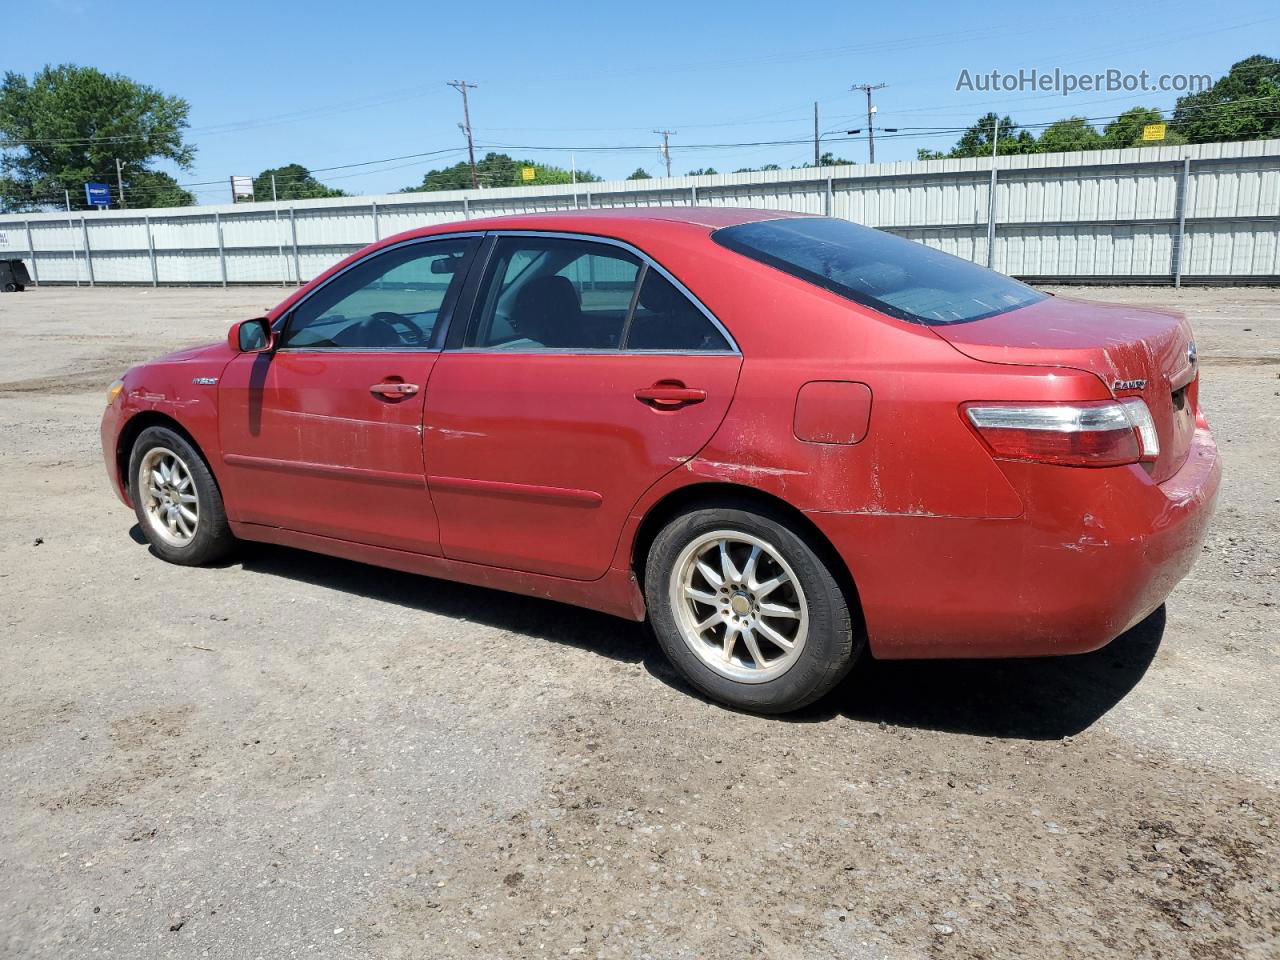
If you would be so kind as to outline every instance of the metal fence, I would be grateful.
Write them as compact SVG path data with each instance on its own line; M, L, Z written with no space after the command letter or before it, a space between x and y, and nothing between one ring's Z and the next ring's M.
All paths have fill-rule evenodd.
M571 185L391 195L306 201L80 213L0 214L0 257L24 257L36 282L47 284L219 285L302 283L350 252L389 234L430 224L503 214L642 205L747 206L832 215L883 229L1017 276L1043 282L1280 283L1280 140L1000 157L992 178L990 158L848 166ZM989 210L996 212L989 243Z

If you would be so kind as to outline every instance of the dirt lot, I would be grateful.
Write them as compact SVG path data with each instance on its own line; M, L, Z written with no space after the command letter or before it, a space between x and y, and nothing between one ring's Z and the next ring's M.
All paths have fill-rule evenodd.
M208 340L280 296L268 290L40 290L0 297L0 431L0 957L422 958L465 957L1135 957L1256 958L1280 956L1280 654L1280 415L1280 290L1082 290L1083 297L1179 306L1194 318L1203 360L1203 400L1225 454L1226 480L1218 517L1196 570L1159 613L1100 653L1059 661L864 664L836 694L796 718L770 719L734 714L695 697L674 677L640 627L574 609L262 546L219 569L182 569L154 560L106 484L96 435L104 385L129 365L178 346Z

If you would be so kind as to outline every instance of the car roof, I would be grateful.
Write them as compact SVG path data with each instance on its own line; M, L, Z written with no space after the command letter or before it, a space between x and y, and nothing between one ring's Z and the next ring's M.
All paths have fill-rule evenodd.
M809 215L785 211L749 208L692 206L653 206L646 207L591 208L477 218L424 229L411 233L431 234L445 231L513 229L580 232L591 226L602 232L667 222L696 226L711 230L748 223Z

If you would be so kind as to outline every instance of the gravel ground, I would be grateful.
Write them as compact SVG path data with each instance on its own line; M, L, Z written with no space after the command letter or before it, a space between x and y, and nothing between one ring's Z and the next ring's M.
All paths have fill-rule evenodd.
M210 340L279 297L279 290L42 289L0 298L0 619L0 957L247 958L651 957L655 958L1274 957L1280 954L1280 767L1277 651L1280 548L1280 291L1268 290L1083 289L1078 296L1184 308L1196 324L1203 365L1202 399L1226 457L1221 509L1197 567L1158 613L1099 653L1055 661L863 663L841 690L802 714L781 720L735 714L697 698L673 675L641 627L584 611L275 548L251 547L220 569L184 569L156 561L106 484L96 436L104 385L129 365L181 345Z

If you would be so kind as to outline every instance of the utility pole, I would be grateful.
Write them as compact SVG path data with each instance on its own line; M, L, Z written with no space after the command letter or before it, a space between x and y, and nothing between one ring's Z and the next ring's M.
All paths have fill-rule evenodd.
M999 119L998 114L993 114L992 151L991 155L992 161L990 176L988 217L987 230L987 267L992 269L994 261L994 255L996 204L997 172L996 167L999 126Z
M125 197L122 178L122 172L123 168L126 164L121 162L117 157L115 160L117 174L117 178L119 205L122 209L126 207Z
M819 122L819 111L818 102L814 101L813 107L814 121L814 167L820 166L820 145Z
M661 152L665 162L666 174L668 178L672 176L671 167L671 160L669 146L669 137L676 134L678 132L664 129L662 130L653 130L654 133L662 136L663 140Z
M863 83L853 85L850 89L854 91L860 90L865 92L867 100L867 121L869 148L869 163L875 163L873 120L875 109L872 104L872 91L884 88L888 85L884 83L874 84Z
M451 81L446 84L456 89L461 93L464 110L464 123L458 126L466 133L472 188L479 188L471 122L469 116L468 89L474 89L478 85L465 81Z

